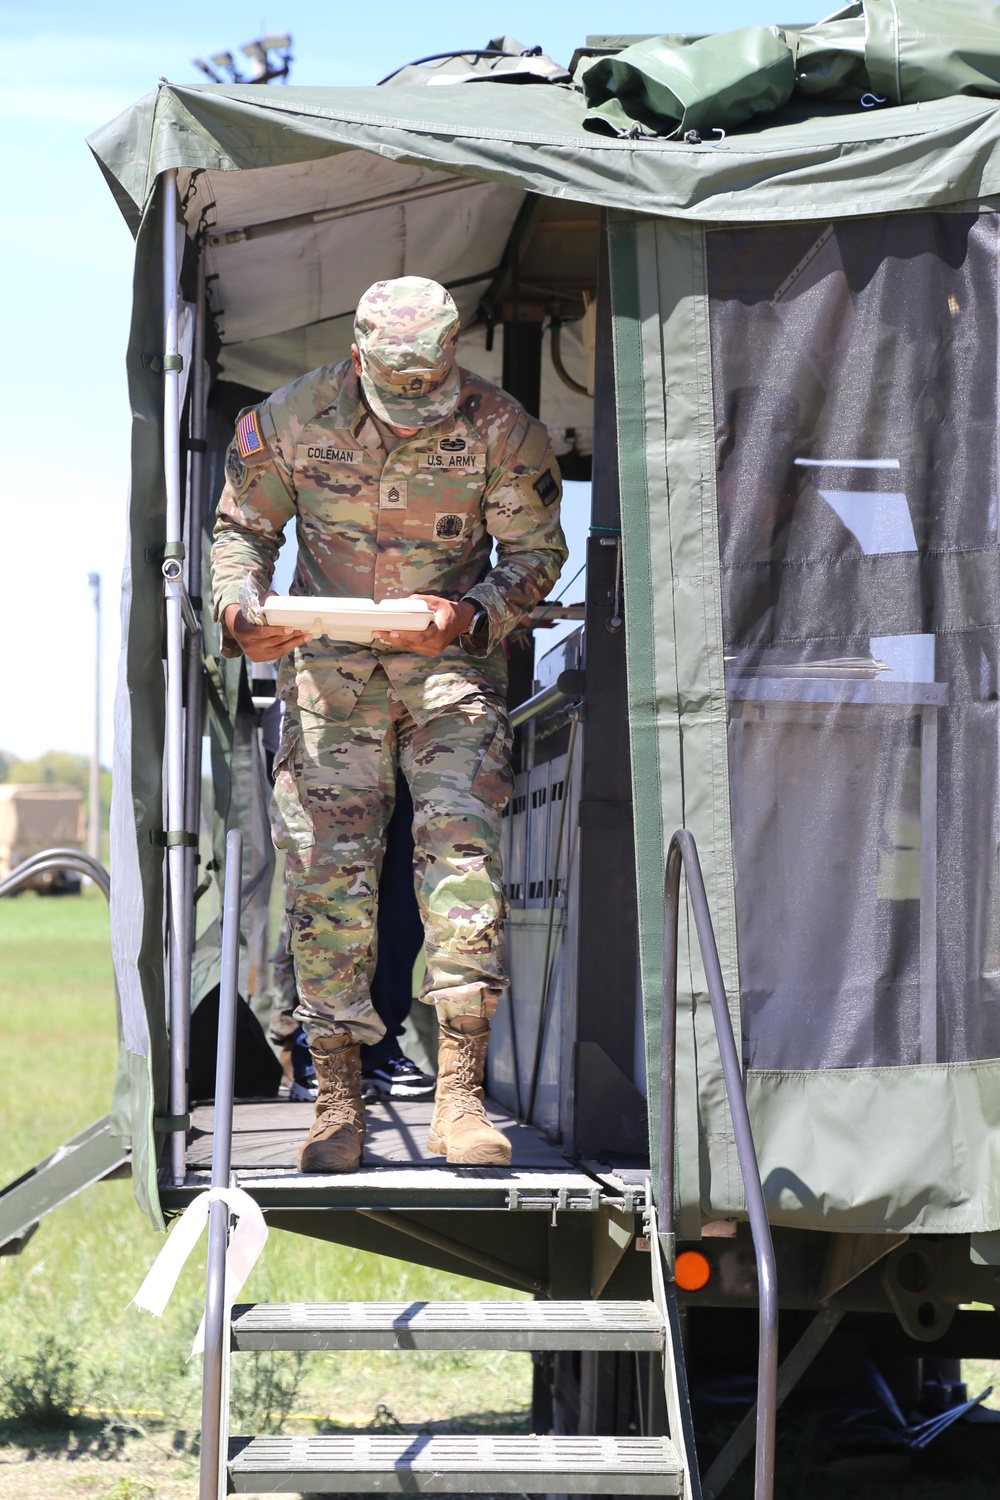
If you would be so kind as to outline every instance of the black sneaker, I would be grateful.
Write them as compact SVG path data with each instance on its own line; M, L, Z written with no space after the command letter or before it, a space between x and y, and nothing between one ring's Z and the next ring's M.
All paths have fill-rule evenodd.
M396 1100L414 1099L432 1096L436 1086L436 1079L424 1073L408 1058L400 1054L368 1069L362 1068L362 1086L375 1090L377 1096Z
M311 1054L309 1050L304 1029L300 1025L292 1036L291 1055L293 1074L293 1080L290 1087L289 1099L300 1102L315 1102L317 1098L318 1086Z

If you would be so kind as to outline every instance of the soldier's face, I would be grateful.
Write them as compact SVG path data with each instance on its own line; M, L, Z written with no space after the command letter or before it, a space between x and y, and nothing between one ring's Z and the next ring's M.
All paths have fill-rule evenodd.
M418 427L409 428L401 427L390 424L386 424L395 435L402 438L414 437L422 430ZM351 351L352 362L356 374L360 380L362 373L362 368L359 350L357 344L352 344Z

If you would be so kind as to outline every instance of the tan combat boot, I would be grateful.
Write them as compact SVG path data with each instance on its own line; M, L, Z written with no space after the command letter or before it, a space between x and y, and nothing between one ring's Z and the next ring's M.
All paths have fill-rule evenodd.
M309 1043L317 1079L316 1118L299 1153L299 1170L303 1173L334 1173L355 1171L360 1166L365 1135L365 1120L361 1094L360 1047L347 1032L321 1037Z
M489 1022L477 1016L464 1016L440 1023L437 1090L427 1145L432 1153L445 1155L451 1164L507 1166L511 1163L510 1142L490 1124L482 1103L485 1060L490 1031Z

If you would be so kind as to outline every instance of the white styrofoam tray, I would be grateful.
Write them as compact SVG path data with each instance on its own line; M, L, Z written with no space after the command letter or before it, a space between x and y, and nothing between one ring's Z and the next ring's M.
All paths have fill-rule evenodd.
M433 613L424 600L411 598L384 600L376 604L372 599L316 596L284 596L274 595L265 601L261 611L268 625L296 628L313 635L346 642L370 642L375 632L400 631L422 631L432 623Z

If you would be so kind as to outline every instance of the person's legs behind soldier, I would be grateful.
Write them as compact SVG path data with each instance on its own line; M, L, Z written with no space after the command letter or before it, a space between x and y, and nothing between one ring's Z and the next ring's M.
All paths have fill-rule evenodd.
M360 1043L377 1043L385 1028L372 1006L369 988L374 963L376 894L385 827L391 814L395 782L395 732L388 710L388 681L379 667L372 675L346 723L289 710L277 763L272 819L276 845L286 852L286 899L298 997L295 1019L304 1026L317 1077L316 1117L298 1157L301 1172L353 1171L360 1165L365 1131L361 1089Z
M424 941L423 927L414 889L413 803L405 777L397 770L395 807L386 831L378 893L377 936L377 961L371 984L372 1003L387 1030L380 1042L361 1048L362 1084L366 1098L386 1098L394 1102L428 1097L434 1093L435 1077L425 1072L403 1052L399 1041L413 1005L413 971Z

